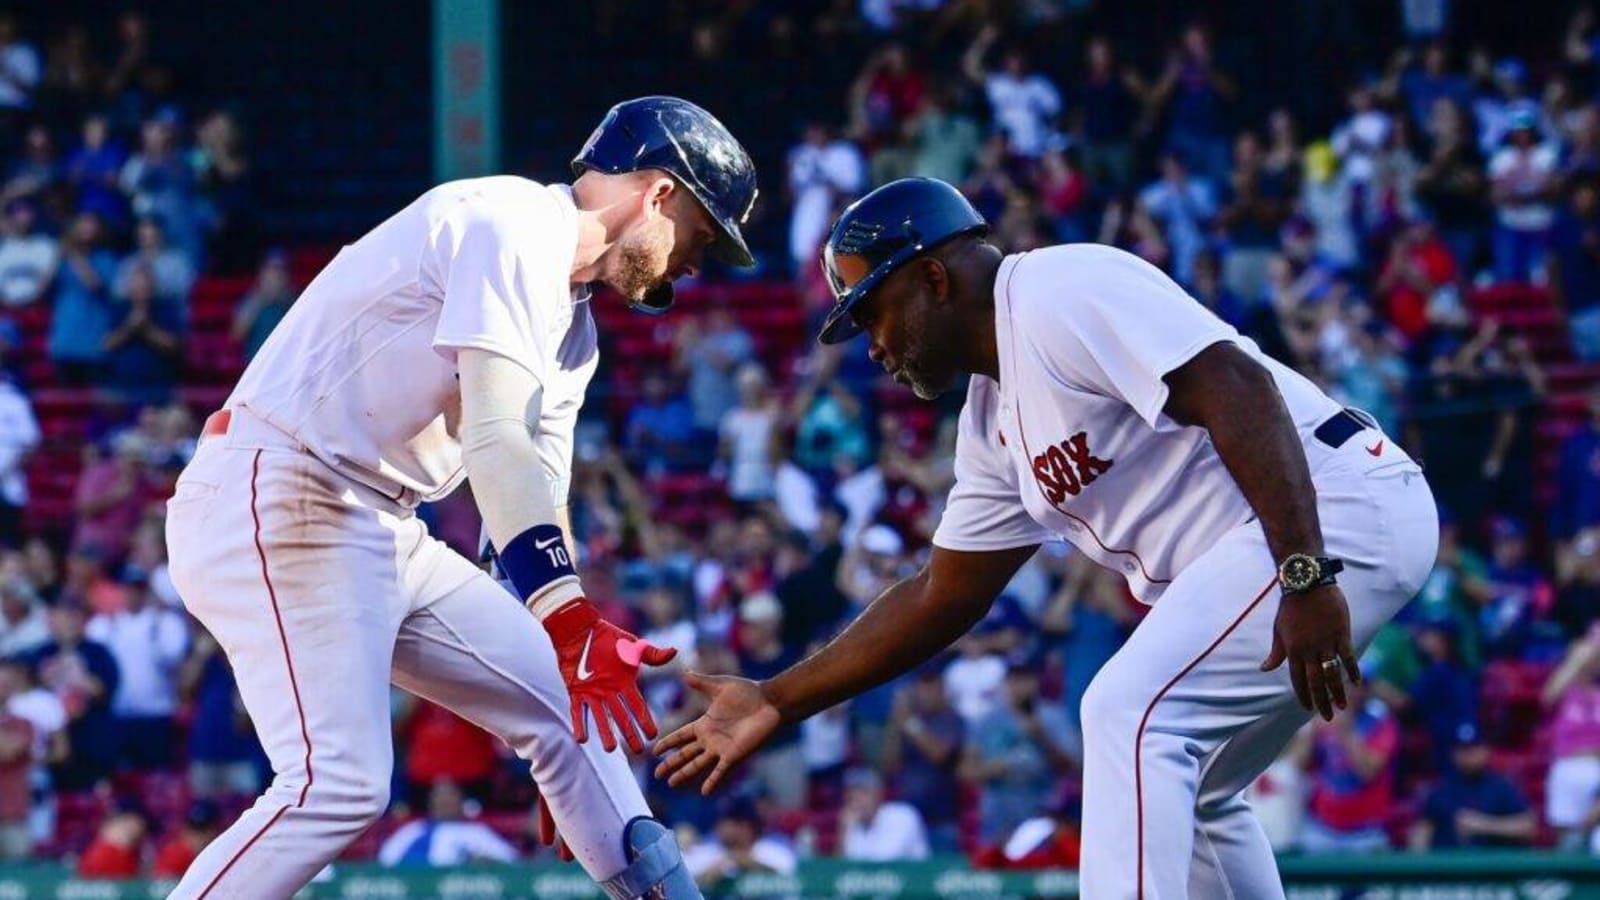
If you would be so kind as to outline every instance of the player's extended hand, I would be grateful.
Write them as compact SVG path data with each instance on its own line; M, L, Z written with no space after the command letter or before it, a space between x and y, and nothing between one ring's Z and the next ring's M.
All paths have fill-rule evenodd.
M1338 585L1325 585L1302 594L1285 595L1281 600L1274 627L1272 649L1260 669L1270 671L1287 661L1296 698L1304 708L1318 712L1325 720L1333 720L1333 706L1343 710L1347 704L1343 679L1347 674L1355 684L1360 682L1361 674L1352 648L1348 608ZM1326 660L1338 660L1338 666L1324 666Z
M659 763L655 771L656 777L667 777L669 786L676 788L691 782L708 771L700 793L709 795L733 767L761 745L781 725L781 715L756 681L730 676L706 676L687 671L684 684L709 696L709 706L704 714L682 726L655 744L654 750L659 756L674 751Z
M608 752L616 748L613 723L632 752L643 753L646 739L656 738L657 726L637 684L640 665L661 666L675 657L677 650L655 646L602 619L593 604L580 597L554 611L543 622L555 648L561 672L570 694L573 729L579 743L588 741L587 715L592 715L604 749Z
M557 831L549 805L537 791L534 798L534 804L537 810L537 839L544 846L553 847L559 859L563 861L572 861L575 857L565 841Z

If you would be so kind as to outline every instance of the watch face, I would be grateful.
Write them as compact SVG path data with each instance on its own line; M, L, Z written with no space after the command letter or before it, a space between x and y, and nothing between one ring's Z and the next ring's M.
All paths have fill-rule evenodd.
M1300 590L1306 588L1316 581L1320 573L1320 567L1314 559L1304 555L1297 554L1289 556L1283 563L1280 578L1286 588L1293 590Z

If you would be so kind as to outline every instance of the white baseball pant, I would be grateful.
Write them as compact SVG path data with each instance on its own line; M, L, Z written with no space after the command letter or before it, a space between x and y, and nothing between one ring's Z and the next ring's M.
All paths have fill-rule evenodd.
M188 609L215 636L234 669L241 694L276 775L263 796L198 857L175 890L172 898L289 898L380 816L387 807L392 764L389 684L440 704L503 739L527 762L564 838L588 874L600 882L627 867L622 837L626 822L650 814L624 754L576 742L569 721L570 702L548 636L526 609L483 571L430 535L413 513L376 490L350 480L299 448L288 436L236 411L227 435L203 440L168 506L167 535L172 577Z
M1242 793L1276 757L1309 716L1294 697L1286 665L1266 674L1259 669L1270 649L1279 599L1275 563L1258 522L1253 520L1233 530L1175 578L1128 641L1095 677L1081 702L1085 749L1081 891L1088 900L1268 900L1285 897L1271 847ZM1349 606L1356 652L1417 592L1436 559L1438 529L1436 505L1419 467L1377 432L1369 429L1336 450L1313 440L1307 447L1327 554L1347 562L1338 578Z

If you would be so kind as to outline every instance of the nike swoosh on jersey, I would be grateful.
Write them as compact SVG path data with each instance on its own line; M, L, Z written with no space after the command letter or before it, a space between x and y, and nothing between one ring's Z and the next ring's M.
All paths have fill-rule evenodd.
M535 541L534 544L537 549L542 550L551 546L561 540L560 536L555 536L542 541Z
M594 631L591 629L586 639L580 658L577 669L577 678L580 682L585 681L592 677L594 673L588 668L587 663L590 649L592 642Z
M1375 457L1381 455L1385 442L1381 439L1377 444L1371 447L1365 447L1366 452Z

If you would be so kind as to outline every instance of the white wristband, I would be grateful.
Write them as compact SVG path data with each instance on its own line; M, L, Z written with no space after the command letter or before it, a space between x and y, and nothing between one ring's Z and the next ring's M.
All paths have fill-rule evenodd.
M541 622L558 609L570 602L584 596L579 579L574 576L554 581L526 600L526 605Z

